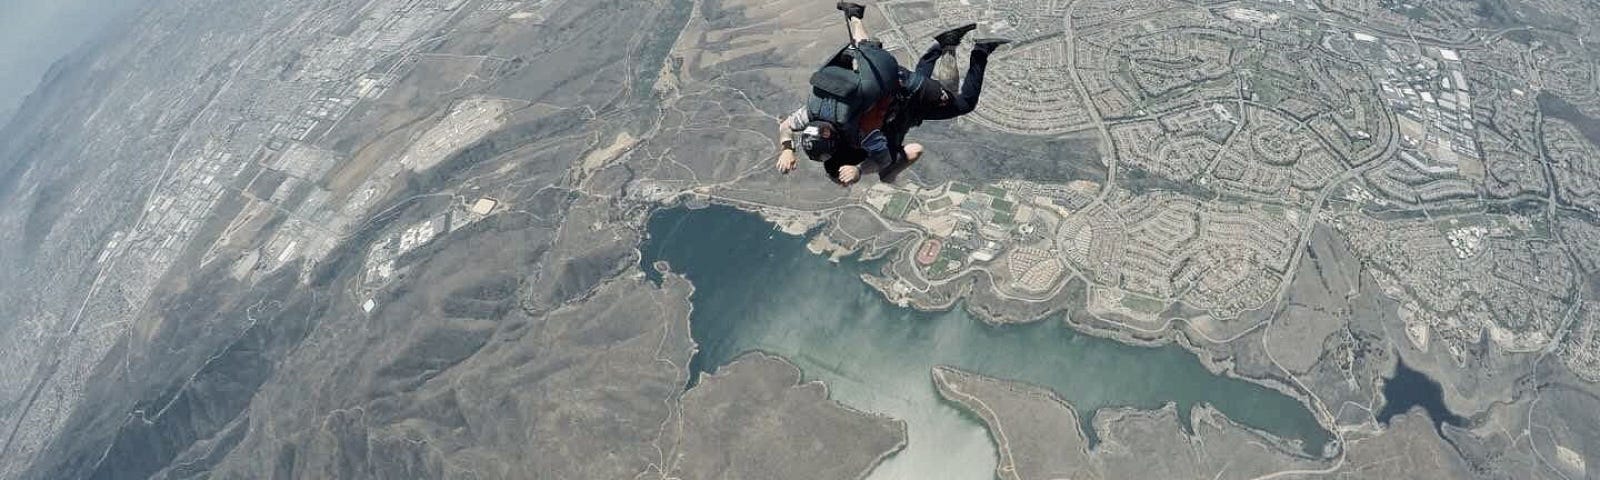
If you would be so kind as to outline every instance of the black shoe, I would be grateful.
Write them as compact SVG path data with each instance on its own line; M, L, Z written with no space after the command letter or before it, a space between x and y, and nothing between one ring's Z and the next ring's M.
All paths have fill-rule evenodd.
M974 45L974 50L986 53L991 53L1000 46L1010 43L1012 40L1000 38L985 38L975 40Z
M969 32L977 28L977 23L973 23L954 28L938 34L934 38L940 45L947 46L954 46L959 45L963 37Z
M836 8L844 12L847 17L859 19L863 18L865 13L865 6L851 2L845 2L841 1L836 4Z

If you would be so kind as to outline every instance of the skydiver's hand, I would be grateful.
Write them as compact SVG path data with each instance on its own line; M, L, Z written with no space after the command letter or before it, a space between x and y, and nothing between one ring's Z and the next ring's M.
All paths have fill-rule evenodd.
M859 167L852 165L844 165L839 168L838 176L839 182L842 186L849 186L859 180Z
M775 167L782 173L786 174L796 168L796 159L794 150L784 149L780 153Z

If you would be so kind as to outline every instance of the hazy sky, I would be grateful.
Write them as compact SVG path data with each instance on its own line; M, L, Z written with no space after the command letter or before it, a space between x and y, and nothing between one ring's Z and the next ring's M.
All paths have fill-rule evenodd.
M36 88L40 78L50 65L131 11L133 7L148 0L0 0L0 125L6 123L19 102Z

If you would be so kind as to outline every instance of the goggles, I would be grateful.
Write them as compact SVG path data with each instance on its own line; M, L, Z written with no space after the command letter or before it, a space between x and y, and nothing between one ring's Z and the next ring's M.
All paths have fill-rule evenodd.
M803 150L812 161L824 162L831 158L835 148L831 133L831 128L813 123L800 132L800 143Z

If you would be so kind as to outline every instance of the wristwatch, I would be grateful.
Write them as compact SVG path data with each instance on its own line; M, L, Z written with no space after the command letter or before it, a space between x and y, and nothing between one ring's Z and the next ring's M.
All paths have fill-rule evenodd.
M790 150L790 151L794 150L793 141L792 139L785 139L780 142L780 148L786 150Z

